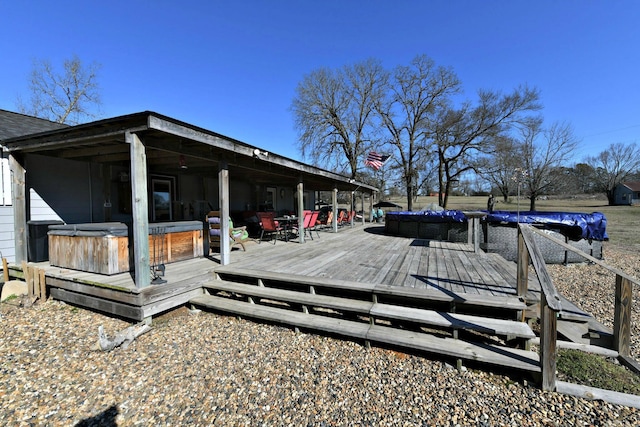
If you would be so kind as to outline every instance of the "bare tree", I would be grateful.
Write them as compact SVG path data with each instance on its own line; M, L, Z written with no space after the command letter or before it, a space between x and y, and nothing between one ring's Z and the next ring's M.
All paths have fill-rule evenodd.
M31 95L29 106L18 98L17 104L20 112L60 123L76 124L98 117L101 103L99 86L97 80L97 74L100 68L99 64L95 63L85 66L79 58L75 56L73 58L65 60L63 66L64 70L59 74L48 60L34 61L29 84Z
M358 160L374 144L376 128L372 114L374 104L381 95L386 84L387 74L377 60L372 59L335 71L324 68L317 70L306 76L298 86L291 107L294 115L295 125L300 135L299 146L303 156L309 156L314 163L349 173L351 178L355 178L358 171Z
M593 177L594 183L596 189L605 193L607 197L609 206L615 204L615 190L616 186L630 178L640 167L640 150L636 143L627 144L615 143L610 145L607 149L595 156L586 158L586 163L592 167L594 171Z
M389 135L389 144L395 151L394 161L400 170L406 191L408 211L412 210L414 197L419 187L419 167L426 163L424 157L434 153L431 148L433 123L438 111L449 106L451 96L460 91L460 82L457 76L451 69L436 66L433 60L424 55L416 57L409 66L400 66L395 69L390 84L390 90L376 106L376 110Z
M556 173L572 156L578 146L578 142L574 136L572 128L569 124L554 123L549 129L543 129L541 121L534 120L522 129L523 140L522 144L523 150L522 156L524 168L524 183L530 202L530 211L535 211L535 202L538 197L557 184L557 180L562 179L562 175Z
M450 109L440 116L436 129L435 138L439 161L439 205L446 209L448 196L454 182L459 182L463 174L476 169L474 155L490 150L490 141L507 132L515 125L521 125L530 120L524 113L540 110L538 91L525 86L516 88L512 93L505 95L492 91L479 91L479 104L473 108L469 102L465 104L459 109Z
M514 182L513 178L516 173L516 169L522 166L521 154L522 150L515 139L507 135L502 135L490 141L490 151L488 156L479 160L479 170L492 187L497 189L500 193L504 202L507 202L514 186Z

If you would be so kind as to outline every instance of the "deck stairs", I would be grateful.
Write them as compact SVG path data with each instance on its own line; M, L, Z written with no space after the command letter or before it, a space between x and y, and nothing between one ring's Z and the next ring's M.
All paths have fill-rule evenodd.
M559 335L567 341L583 345L601 347L607 349L613 349L613 331L600 323L591 315L585 312L561 295L561 305L563 309L559 314L557 321L557 331Z
M521 299L511 296L492 297L475 294L458 294L437 289L420 289L287 274L224 266L216 269L213 279L203 284L206 293L188 301L194 306L257 320L286 325L299 329L318 332L372 344L402 348L432 354L442 355L460 361L468 361L536 373L540 371L538 354L527 349L527 343L536 336L527 323L518 321L527 307Z

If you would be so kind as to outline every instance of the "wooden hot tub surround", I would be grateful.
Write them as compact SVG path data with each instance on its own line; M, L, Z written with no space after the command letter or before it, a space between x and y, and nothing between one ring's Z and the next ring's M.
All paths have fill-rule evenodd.
M55 225L49 227L48 237L49 241L49 265L94 273L109 275L132 271L134 266L130 263L132 247L129 243L129 232L126 224L115 222L108 223L94 223ZM151 265L163 264L204 256L203 240L203 226L200 220L149 224L149 256Z

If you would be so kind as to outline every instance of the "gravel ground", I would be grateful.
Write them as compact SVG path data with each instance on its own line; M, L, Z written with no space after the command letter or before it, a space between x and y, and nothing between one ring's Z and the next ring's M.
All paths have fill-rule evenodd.
M105 425L109 426L194 425L326 426L341 425L515 425L640 425L640 410L541 391L520 378L469 369L461 372L440 361L379 348L367 349L360 344L309 334L296 334L292 330L204 312L193 316L184 307L156 319L152 331L140 337L127 348L104 352L94 350L99 324L111 335L127 327L128 323L54 301L23 308L0 304L0 425ZM614 316L608 310L613 278L600 285L595 266L582 265L568 267L554 266L551 273L561 291L605 322ZM638 278L638 254L611 247L605 254L613 264ZM634 311L634 323L638 325L638 312Z

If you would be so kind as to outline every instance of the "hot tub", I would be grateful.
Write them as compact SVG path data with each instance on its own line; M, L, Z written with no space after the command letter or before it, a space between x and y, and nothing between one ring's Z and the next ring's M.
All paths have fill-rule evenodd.
M467 227L467 219L461 211L453 210L445 210L441 211L416 211L418 212L407 211L387 212L385 216L385 233L392 235L419 238L460 242L466 242L468 234Z
M131 271L133 267L130 263L133 246L129 244L129 229L125 223L111 222L109 223L92 223L55 225L49 226L49 263L54 266L94 273L110 275ZM168 263L203 256L203 226L201 221L179 221L181 222L149 223L149 248L150 264Z
M524 212L498 211L491 213L483 211L479 246L487 252L498 253L508 260L517 261L517 226L518 221L535 225L543 229L543 232L555 237L596 258L602 258L602 241L607 240L606 227L606 219L603 214L596 212L589 214L584 213L550 212ZM391 235L456 242L469 242L468 219L463 211L453 210L442 211L388 212L385 218L385 232ZM544 237L535 235L534 239L541 250L547 263L561 263L582 262L586 260L581 256L565 249Z
M486 216L482 234L483 244L487 252L498 253L508 260L517 261L517 231L516 226L518 222L536 225L545 233L570 245L598 259L603 258L602 242L609 239L606 232L606 218L602 213L544 212L528 212L496 211ZM541 236L534 235L534 240L541 251L546 262L552 264L563 263L584 262L585 258L571 251L567 251L555 243Z

